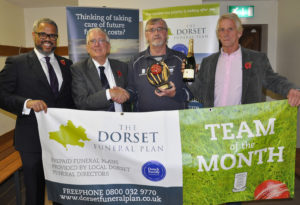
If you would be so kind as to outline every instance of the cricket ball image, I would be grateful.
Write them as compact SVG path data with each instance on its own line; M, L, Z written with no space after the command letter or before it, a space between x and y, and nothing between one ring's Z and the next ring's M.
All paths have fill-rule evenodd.
M159 64L155 64L153 65L152 65L150 69L151 69L151 73L155 75L157 75L161 73L162 72L162 68Z
M266 180L256 187L254 194L254 196L255 200L274 199L279 199L288 198L290 197L290 193L286 185L286 184L276 180Z

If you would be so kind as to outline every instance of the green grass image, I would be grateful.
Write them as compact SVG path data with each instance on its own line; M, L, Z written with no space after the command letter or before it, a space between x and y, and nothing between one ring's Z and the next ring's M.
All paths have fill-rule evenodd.
M227 202L254 200L254 192L257 186L264 181L270 179L281 181L286 184L290 192L290 196L294 197L294 179L297 123L297 108L288 106L287 100L269 102L219 108L191 110L184 110L180 111L180 124L182 144L183 160L183 196L184 204L188 205L195 204L219 204ZM218 155L217 165L218 171L211 170L199 172L199 161L197 156L202 156L208 166L213 155ZM267 129L270 118L275 118L274 125L274 134L267 133L267 135L257 136L256 125L253 120L259 120L265 129ZM234 174L247 172L245 191L233 192L235 176ZM274 153L279 153L278 147L284 147L282 154L283 162L277 162L280 157L274 156L274 162L268 162L270 151L268 148L274 147ZM231 122L233 127L225 126L228 136L234 135L236 137L240 131L243 131L240 139L223 139L224 135L222 124ZM252 152L251 167L242 161L241 167L237 167L239 163L238 153L243 154L247 159ZM219 124L220 128L214 129L217 140L211 140L211 129L204 129L207 124ZM224 168L228 168L234 163L229 156L233 156L236 160L235 166L229 169L223 169L221 165L221 160ZM239 149L232 149L236 143ZM249 130L254 136L248 137Z

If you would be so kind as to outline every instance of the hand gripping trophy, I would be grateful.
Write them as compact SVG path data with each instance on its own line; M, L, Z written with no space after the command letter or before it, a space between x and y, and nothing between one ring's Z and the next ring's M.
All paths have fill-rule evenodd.
M162 61L161 61L154 64L147 68L147 78L150 83L151 84L157 88L163 89L167 89L171 88L171 85L170 85L168 80L170 73L168 66ZM158 89L157 89L158 91L160 90Z

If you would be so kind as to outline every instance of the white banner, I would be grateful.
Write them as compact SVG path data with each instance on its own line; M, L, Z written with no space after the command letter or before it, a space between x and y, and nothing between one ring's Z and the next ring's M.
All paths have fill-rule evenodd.
M139 197L138 202L160 200L168 203L170 197L176 200L182 200L182 166L180 133L178 111L142 113L120 113L96 111L86 111L50 108L46 114L42 112L36 113L41 143L44 169L50 200L66 204L75 204L90 201L104 202L117 198L118 204L132 202L132 198L125 198L131 196ZM85 196L81 193L93 193ZM69 197L74 200L65 200ZM147 189L151 190L146 195ZM151 198L142 199L146 196ZM135 195L129 194L135 192Z

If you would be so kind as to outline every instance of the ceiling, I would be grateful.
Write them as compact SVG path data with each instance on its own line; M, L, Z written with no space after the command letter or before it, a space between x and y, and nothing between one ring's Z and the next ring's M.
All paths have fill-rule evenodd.
M5 0L8 2L22 8L32 8L49 7L57 7L74 6L78 6L78 0Z
M31 8L48 7L57 7L74 6L78 6L78 0L6 0L6 1L22 8ZM222 1L227 1L225 0L203 0L201 1L205 2L216 1L214 2ZM247 0L250 1L267 1L265 0ZM242 0L229 0L232 1L244 1ZM273 0L267 0L270 1L275 1ZM125 3L126 0L124 0Z

